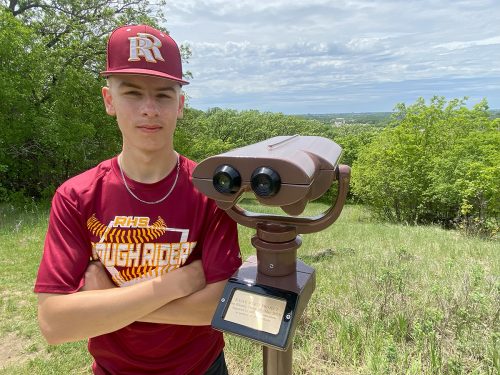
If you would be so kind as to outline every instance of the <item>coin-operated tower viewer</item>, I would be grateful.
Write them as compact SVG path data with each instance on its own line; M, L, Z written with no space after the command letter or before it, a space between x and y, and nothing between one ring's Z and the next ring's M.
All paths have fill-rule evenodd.
M296 135L276 137L205 159L196 168L193 174L193 182L200 191L211 198L239 224L256 229L251 243L256 249L256 256L251 256L228 281L212 321L214 328L250 339L263 345L263 369L265 375L292 375L292 342L297 323L315 288L315 270L296 258L302 241L300 235L321 231L334 223L343 209L349 186L350 170L348 166L338 164L342 151L341 147L331 140L321 137ZM322 196L336 180L338 185L336 198L327 211L315 217L299 217L309 202ZM260 204L280 207L288 215L277 215L261 214L247 211L238 206L237 202L243 192L253 192Z

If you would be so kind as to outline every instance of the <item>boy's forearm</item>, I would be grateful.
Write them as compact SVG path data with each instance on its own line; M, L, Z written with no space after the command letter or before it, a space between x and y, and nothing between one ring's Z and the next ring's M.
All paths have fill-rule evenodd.
M185 296L193 292L193 270L186 267L150 280L139 283L129 287L86 291L70 294L39 294L39 309L38 314L41 331L49 343L54 344L81 340L118 330L172 301ZM200 284L198 289L204 286Z
M188 325L198 326L203 325L210 325L213 316L220 299L227 279L219 282L208 284L201 290L188 296L174 300L145 316L138 320L144 322L169 324Z

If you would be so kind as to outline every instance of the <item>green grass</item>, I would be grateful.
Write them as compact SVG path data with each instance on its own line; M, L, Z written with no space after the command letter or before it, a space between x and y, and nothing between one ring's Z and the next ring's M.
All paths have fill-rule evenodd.
M500 242L466 237L455 231L446 231L436 227L403 226L374 221L363 207L348 205L335 225L322 232L303 236L303 243L298 252L300 258L318 272L316 289L299 323L294 340L294 374L500 374ZM89 374L90 359L84 342L49 347L41 337L36 322L36 299L32 291L46 230L47 210L32 205L21 210L10 207L0 207L0 374ZM260 346L243 339L226 335L226 356L231 375L250 375L262 373L262 352ZM255 253L249 242L254 230L240 227L240 240L244 259ZM308 208L309 213L324 210L325 206L313 203Z
M18 375L35 374L90 374L89 365L92 359L86 352L86 346L84 342L55 346L47 345L39 332L36 317L36 297L32 290L43 246L47 225L48 211L33 204L20 209L9 206L0 206L0 341L0 374Z

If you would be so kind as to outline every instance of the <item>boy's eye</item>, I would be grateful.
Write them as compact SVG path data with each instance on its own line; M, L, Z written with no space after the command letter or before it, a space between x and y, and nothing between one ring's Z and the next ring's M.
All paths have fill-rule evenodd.
M141 94L137 91L128 91L124 93L126 94L124 95L136 96Z

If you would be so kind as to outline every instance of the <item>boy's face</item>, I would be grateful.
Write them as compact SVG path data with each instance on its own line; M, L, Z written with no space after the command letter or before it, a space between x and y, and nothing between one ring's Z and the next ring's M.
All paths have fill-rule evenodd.
M123 136L123 150L133 149L144 152L151 152L168 150L173 148L173 136L177 119L181 117L183 112L184 100L179 84L169 80L157 77L138 75L116 75L108 78L108 87L103 87L102 92L106 111L109 115L116 116L118 124Z

